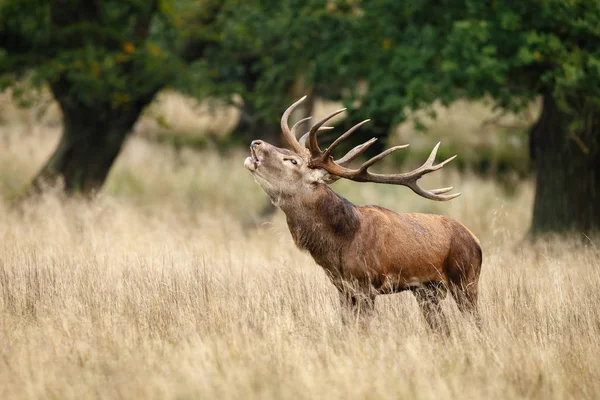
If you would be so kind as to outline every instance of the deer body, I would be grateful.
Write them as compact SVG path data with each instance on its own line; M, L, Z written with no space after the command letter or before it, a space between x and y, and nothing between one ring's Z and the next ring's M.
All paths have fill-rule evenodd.
M293 136L286 134L287 122L282 121L283 130L296 151L281 149L261 141L253 141L250 155L244 163L274 204L284 211L292 238L298 247L309 252L317 264L323 268L339 292L343 305L357 315L369 313L373 308L375 296L409 290L414 293L428 323L433 327L439 326L440 301L449 289L461 310L476 314L477 287L482 258L479 242L469 230L459 223L447 217L427 214L399 214L379 206L356 206L331 190L328 184L342 177L359 181L375 179L386 183L404 184L423 196L437 200L448 200L458 195L440 196L452 188L427 191L416 186L416 180L423 174L439 168L446 162L433 166L436 148L425 165L417 170L417 175L372 175L364 169L349 170L339 163L321 155L335 147L336 141L323 153L315 142L309 144L309 150L303 149ZM363 151L365 147L358 146L345 157L347 162ZM319 128L318 123L311 130L314 135Z

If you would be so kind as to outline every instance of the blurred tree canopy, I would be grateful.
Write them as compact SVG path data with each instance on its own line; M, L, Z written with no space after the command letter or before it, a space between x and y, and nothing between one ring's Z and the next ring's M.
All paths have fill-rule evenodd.
M242 126L238 128L245 142L259 136L277 142L280 138L279 118L286 106L304 95L313 93L317 84L316 64L331 64L331 60L325 60L337 42L346 47L346 24L353 22L345 16L329 12L323 0L250 0L245 1L224 1L220 14L213 25L211 32L218 40L205 48L201 62L207 79L201 87L202 94L230 101L233 93L240 95L243 100ZM194 27L197 16L192 15L186 25ZM332 73L325 78L334 79L336 73ZM340 65L333 63L332 72ZM336 90L341 90L343 86L337 86Z
M47 85L62 109L64 121L64 132L59 146L33 183L34 187L61 177L68 192L87 192L100 188L134 123L159 91L168 87L199 98L212 98L231 103L235 93L243 97L243 119L238 131L245 131L244 140L260 135L277 141L280 135L278 123L281 107L311 88L311 82L292 92L319 52L320 24L328 15L322 1L200 0L93 0L3 0L0 5L0 88L12 86L14 94L24 103L31 99L31 89Z
M479 99L493 99L498 106L512 110L522 110L532 98L543 97L543 112L530 133L530 152L536 171L536 193L532 224L533 232L576 230L586 232L600 230L600 46L600 1L544 0L514 2L465 0L461 1L379 0L361 3L361 22L349 42L348 57L341 72L348 71L350 79L363 78L368 84L368 101L361 105L361 112L380 117L384 120L403 118L398 110L425 108L437 99L448 105L458 98Z
M31 87L48 86L60 106L64 121L64 131L58 147L36 179L34 185L59 177L63 178L67 191L91 191L101 186L127 135L143 110L153 99L158 91L167 86L193 86L195 79L193 65L187 57L179 12L184 12L182 3L154 0L110 0L98 1L76 0L5 0L0 5L0 74L3 86L13 86L13 93L23 100ZM203 3L203 7L216 14L218 7Z
M35 86L47 84L62 107L65 123L63 138L57 150L41 172L39 177L63 176L69 190L89 190L99 188L137 117L158 91L168 86L200 98L212 97L232 103L234 93L243 98L241 130L245 140L257 136L277 141L279 116L288 104L305 93L343 101L350 110L345 126L369 117L373 121L354 134L361 142L373 136L382 137L411 110L427 109L437 100L447 105L458 99L486 99L505 109L519 111L535 98L543 98L543 112L530 133L530 151L536 171L536 194L532 226L534 232L575 230L585 232L600 229L600 49L600 1L534 0L529 2L397 0L195 0L88 0L1 0L0 5L0 77L18 93L24 78Z

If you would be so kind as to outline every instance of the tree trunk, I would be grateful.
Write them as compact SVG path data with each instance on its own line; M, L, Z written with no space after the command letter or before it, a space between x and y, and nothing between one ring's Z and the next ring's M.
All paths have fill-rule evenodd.
M33 192L39 192L46 185L52 185L61 180L67 193L79 192L84 193L89 193L101 188L107 176L114 161L118 155L127 136L140 115L143 108L141 104L117 110L111 109L104 110L100 109L90 110L83 107L67 107L61 104L63 115L63 134L56 150L34 180L32 186Z
M577 119L559 109L551 95L544 95L543 108L540 118L532 130L530 148L537 176L531 233L535 235L548 232L564 233L571 232L587 233L600 231L600 112L585 112L579 109L576 111L583 116Z

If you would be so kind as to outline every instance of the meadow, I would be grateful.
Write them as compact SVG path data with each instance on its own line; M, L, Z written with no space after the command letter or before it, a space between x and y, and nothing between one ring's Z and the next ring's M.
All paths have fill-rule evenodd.
M461 316L449 296L443 305L453 332L448 338L429 331L410 293L378 297L375 315L368 330L342 325L337 293L311 257L295 248L281 212L262 222L258 216L267 199L242 165L247 152L241 149L222 154L209 150L176 149L153 142L140 131L131 137L112 171L105 189L91 199L65 197L52 187L39 199L15 203L18 193L50 154L60 131L59 122L7 123L0 135L0 399L156 398L161 399L211 398L316 399L451 399L526 399L597 398L600 391L600 241L594 237L549 238L533 243L524 240L530 220L533 186L529 180L518 182L510 194L493 181L451 170L423 179L423 187L455 186L464 195L446 204L421 199L405 188L339 181L333 188L357 204L378 204L399 212L423 212L447 214L466 225L481 239L484 257L480 286L481 332Z

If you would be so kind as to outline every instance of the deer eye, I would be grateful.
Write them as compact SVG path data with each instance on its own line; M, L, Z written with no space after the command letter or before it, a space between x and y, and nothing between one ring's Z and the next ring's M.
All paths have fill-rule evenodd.
M293 159L288 160L294 165L297 165L298 164L297 160Z

